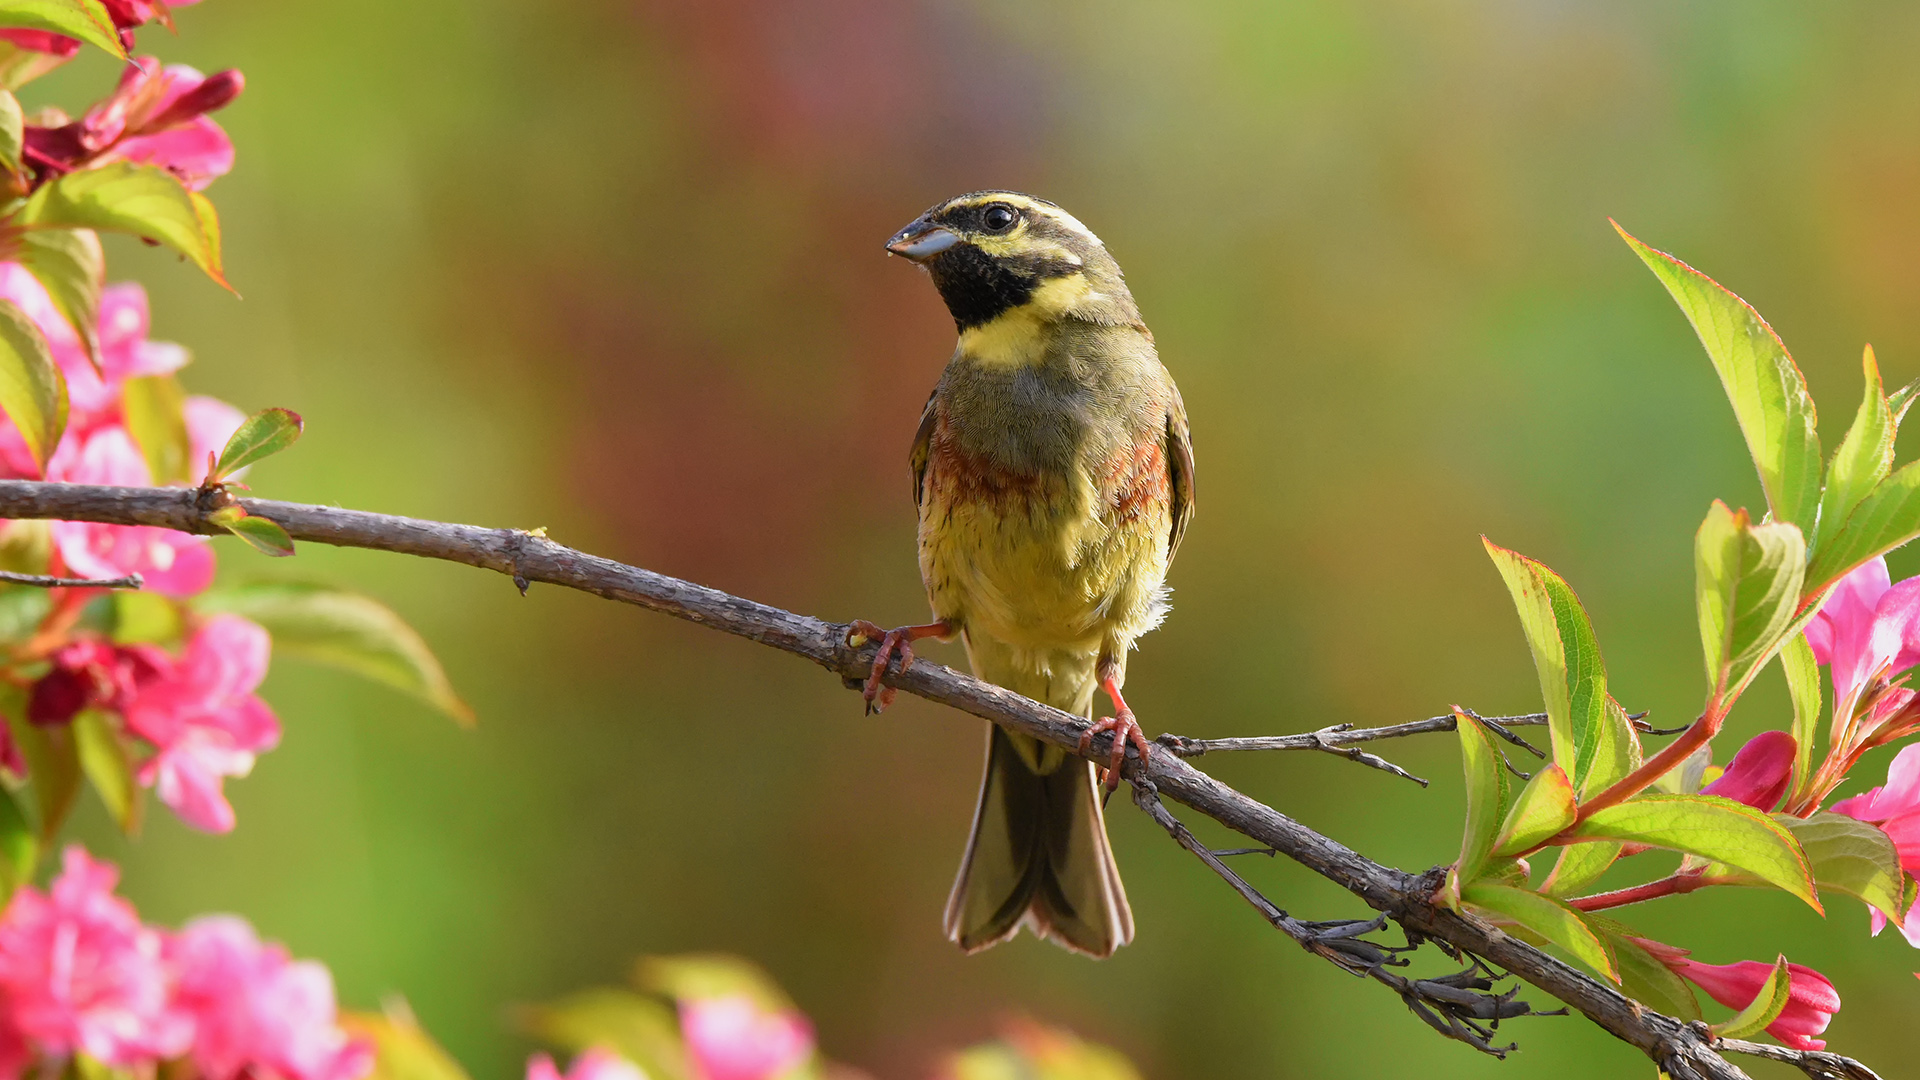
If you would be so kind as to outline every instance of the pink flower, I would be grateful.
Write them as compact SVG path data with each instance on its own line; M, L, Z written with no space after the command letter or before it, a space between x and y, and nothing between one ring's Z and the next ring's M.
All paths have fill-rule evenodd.
M1802 1050L1822 1050L1826 1042L1812 1037L1822 1033L1842 1004L1835 988L1823 975L1802 965L1789 964L1789 999L1784 1011L1765 1030L1786 1045ZM1664 947L1664 951L1656 953L1673 971L1702 988L1715 1002L1738 1011L1750 1006L1774 970L1774 965L1751 960L1727 965L1708 965L1688 959L1681 950Z
M360 1080L375 1064L371 1044L351 1038L338 1025L334 988L328 969L316 962L291 960L286 950L277 944L262 944L246 921L233 916L211 916L191 921L167 945L167 957L178 970L178 1005L193 1018L195 1034L190 1054L201 1080L227 1080L263 1076L289 1080Z
M1877 558L1862 565L1844 577L1804 631L1818 663L1830 665L1835 695L1835 717L1848 713L1858 693L1876 678L1889 679L1920 662L1920 578L1913 578L1892 586L1884 558Z
M1771 812L1785 794L1798 745L1792 735L1782 731L1767 731L1753 738L1740 749L1719 778L1702 789L1701 793L1729 798L1765 812Z
M605 1048L593 1047L576 1056L566 1073L561 1073L549 1055L542 1053L535 1054L528 1061L526 1080L647 1080L647 1074L632 1063Z
M216 615L199 626L179 662L163 656L161 669L123 702L120 709L130 731L156 746L158 752L140 768L140 782L155 785L159 798L191 825L209 832L231 831L236 815L223 793L223 778L248 774L258 754L277 745L281 726L268 706L253 693L267 672L271 642L266 630L235 615Z
M0 921L0 992L21 1035L40 1053L59 1057L79 1051L115 1067L174 1056L184 1051L192 1033L190 1021L171 1005L171 982L160 933L143 925L131 905L113 895L118 872L109 864L94 861L77 845L64 853L63 870L45 895L30 886L19 889Z
M80 120L48 126L30 124L25 127L23 158L39 183L61 174L118 160L151 164L171 171L192 188L200 189L231 169L234 154L230 139L205 114L228 105L244 89L244 79L236 70L205 76L185 65L161 66L154 57L140 57L124 69L119 83L109 98L95 104Z
M189 596L210 586L214 571L214 556L205 539L157 527L57 521L50 526L53 541L68 569L80 576L103 578L141 572L150 588L169 596ZM49 479L78 483L151 487L151 475L145 459L123 427L102 427L79 443L65 439L48 466Z
M1920 745L1910 745L1902 750L1890 764L1886 785L1835 803L1829 808L1834 812L1879 825L1893 840L1903 868L1910 872L1920 872ZM1920 948L1920 917L1910 916L1900 928L1911 944ZM1871 911L1872 932L1877 936L1890 920L1876 909Z
M0 262L0 297L20 307L46 338L56 362L68 383L70 403L69 430L84 434L99 424L117 418L122 384L129 377L171 374L187 364L187 351L177 344L147 341L149 318L147 297L142 287L134 283L114 284L103 289L96 327L101 349L100 368L97 373L81 340L52 302L44 287L22 265ZM35 473L21 445L20 462L29 463L15 469L24 476Z
M813 1053L813 1031L807 1019L793 1011L764 1011L752 998L742 993L723 997L684 1000L679 1003L681 1031L697 1080L768 1080L781 1076L808 1059Z

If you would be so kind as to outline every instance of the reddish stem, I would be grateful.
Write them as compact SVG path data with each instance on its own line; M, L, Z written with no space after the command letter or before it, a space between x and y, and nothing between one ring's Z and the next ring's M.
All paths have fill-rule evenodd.
M1694 891L1712 883L1696 874L1678 874L1634 887L1572 899L1568 903L1576 909L1588 912L1599 911L1646 901L1669 895L1680 895Z
M1673 742L1626 777L1580 806L1573 828L1596 811L1615 805L1637 794L1677 766L1717 734L1724 720L1725 712L1716 698L1710 702L1701 717Z

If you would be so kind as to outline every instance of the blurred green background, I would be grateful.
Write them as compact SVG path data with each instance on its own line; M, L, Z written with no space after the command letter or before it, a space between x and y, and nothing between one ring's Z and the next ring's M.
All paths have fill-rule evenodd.
M1100 233L1120 260L1191 410L1202 506L1175 570L1176 613L1133 662L1130 696L1150 729L1213 736L1406 721L1460 702L1489 712L1537 708L1539 695L1512 609L1478 534L1544 559L1578 587L1596 622L1620 700L1672 725L1701 698L1690 537L1712 497L1755 506L1761 497L1711 368L1673 304L1607 225L1608 215L1738 290L1772 321L1808 373L1832 445L1858 402L1860 345L1872 340L1891 384L1920 372L1920 8L1900 3L1014 3L1009 0L208 2L179 11L180 38L146 30L142 52L247 74L248 92L220 118L240 146L237 171L216 186L239 303L162 254L115 243L109 265L152 289L157 336L195 349L190 388L306 414L306 440L252 478L266 495L496 525L547 526L560 541L831 619L921 617L904 452L953 331L930 286L880 242L930 203L969 188L1008 186L1057 199ZM764 962L816 1019L826 1051L885 1077L913 1077L1011 1012L1061 1023L1126 1050L1150 1076L1643 1076L1647 1061L1577 1017L1511 1024L1524 1050L1505 1066L1435 1037L1388 995L1300 953L1120 800L1111 826L1139 921L1138 943L1101 965L1026 940L966 959L938 931L978 780L979 724L914 699L865 719L854 696L804 662L629 608L446 565L310 546L283 566L222 542L227 575L298 574L354 583L399 607L434 643L482 721L467 733L390 692L286 661L266 687L288 735L233 792L241 827L228 838L196 836L162 813L134 847L115 841L96 810L90 834L152 918L234 909L332 969L351 1004L397 992L483 1080L519 1076L528 1045L507 1028L505 1006L620 977L636 953L733 950ZM1715 890L1628 913L1637 926L1715 963L1787 953L1841 985L1834 1045L1889 1071L1914 1058L1917 954L1842 898L1824 922L1785 896ZM1208 760L1222 778L1387 863L1422 869L1455 853L1461 799L1452 739L1391 746L1431 790L1319 755ZM1247 868L1281 905L1308 919L1364 915L1360 903L1287 863ZM79 106L106 91L112 66L96 56L36 85L27 99ZM1784 692L1772 674L1734 717L1736 738L1785 721Z

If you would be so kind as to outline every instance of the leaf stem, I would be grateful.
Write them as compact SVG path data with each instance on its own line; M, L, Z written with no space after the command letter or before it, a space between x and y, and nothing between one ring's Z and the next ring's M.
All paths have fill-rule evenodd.
M1581 911L1594 912L1647 901L1665 896L1686 894L1713 883L1697 874L1674 875L1633 887L1571 899L1569 905Z

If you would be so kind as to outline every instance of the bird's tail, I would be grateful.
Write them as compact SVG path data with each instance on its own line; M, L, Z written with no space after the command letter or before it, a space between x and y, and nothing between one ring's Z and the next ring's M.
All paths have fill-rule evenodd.
M972 832L946 909L945 926L948 937L970 953L1006 941L1024 924L1037 935L1075 951L1102 958L1133 939L1133 918L1106 834L1101 799L1092 764L1025 736L989 724L988 752ZM1082 716L1091 713L1091 687L1073 703Z

